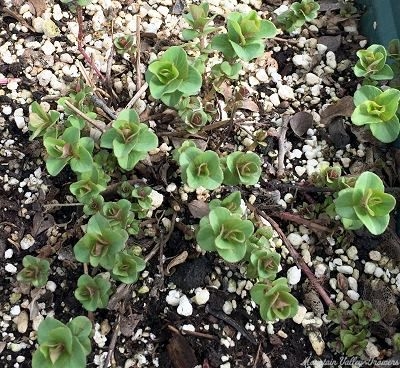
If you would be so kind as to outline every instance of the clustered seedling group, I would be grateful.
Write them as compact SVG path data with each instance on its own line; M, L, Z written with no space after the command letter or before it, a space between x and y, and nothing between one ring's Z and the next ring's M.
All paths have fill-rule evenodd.
M111 183L116 170L122 179L158 146L157 128L153 130L143 123L134 109L121 110L111 124L106 125L96 113L91 99L92 89L79 83L73 92L57 101L64 113L52 110L45 112L39 103L32 103L29 124L32 139L41 138L46 151L46 167L49 174L56 177L67 165L75 175L70 191L82 206L84 215L88 218L83 235L74 246L75 259L98 270L94 277L86 273L79 277L74 295L88 312L106 308L116 282L134 284L147 265L140 249L127 240L139 233L141 220L147 217L152 206L151 195L153 189L143 183L120 182L116 192L120 199L110 202L102 195ZM189 11L184 17L189 27L182 32L184 44L170 47L149 64L145 76L152 98L175 110L187 132L194 134L218 118L212 102L225 82L234 84L241 77L244 63L250 63L265 52L265 39L276 37L279 28L290 33L316 17L320 6L313 0L303 0L294 4L273 22L261 18L255 10L245 14L232 11L226 18L225 29L215 26L207 3L189 6ZM268 322L295 316L299 303L291 293L286 277L279 277L281 256L274 247L272 229L252 219L238 190L223 198L210 200L207 215L200 219L194 239L202 250L215 253L228 263L240 262L246 266L246 276L256 281L250 292L251 298L260 308L261 317ZM364 78L363 85L354 95L355 110L351 118L354 125L367 125L376 138L386 143L396 140L400 130L398 115L400 96L398 86L379 86L378 82L392 80L397 75L399 66L399 42L393 41L389 47L389 56L398 63L391 67L386 63L387 51L383 46L374 45L357 53L359 60L354 68L355 76ZM179 168L181 182L192 189L203 188L210 191L244 185L252 186L259 182L262 172L262 158L252 150L266 138L265 132L259 130L254 137L255 145L248 151L224 152L223 148L202 150L190 139L174 150L172 157ZM330 198L330 210L340 217L344 228L352 230L365 226L372 234L382 234L388 225L390 213L396 205L394 197L386 193L382 180L373 172L366 172L356 177L341 176L341 167L327 165L321 169L315 183L336 189ZM38 330L38 348L33 357L33 367L84 368L90 349L91 322L85 317L79 316L66 324L52 318L45 318ZM360 302L353 305L348 324L337 329L339 349L350 355L362 353L367 336L364 311L371 306ZM41 288L46 284L51 268L49 261L28 255L23 260L23 267L17 279ZM115 36L114 45L117 53L133 55L135 46L133 35ZM62 0L76 10L88 4L86 0ZM236 92L239 99L227 107L227 114L234 117L241 94ZM338 324L344 318L337 309L335 317L331 311L327 318ZM210 66L210 55L219 55L220 62Z

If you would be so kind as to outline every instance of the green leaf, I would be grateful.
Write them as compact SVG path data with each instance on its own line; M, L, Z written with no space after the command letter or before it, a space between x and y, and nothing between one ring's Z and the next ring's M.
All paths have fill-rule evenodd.
M363 192L368 189L372 189L378 191L384 192L384 186L382 181L379 177L379 176L371 172L368 171L361 174L356 181L354 188L363 191Z
M366 85L361 87L355 92L354 97L354 102L355 106L358 106L363 103L367 101L373 100L381 94L382 92L380 89L374 86L368 85Z
M227 34L220 34L222 35L217 35L212 38L211 45L212 49L214 49L220 51L225 57L225 58L229 60L234 58L236 54L231 44Z
M215 236L209 222L207 217L203 217L200 221L200 224L199 229L196 235L196 240L198 244L203 250L208 251L216 251L215 242Z
M202 78L200 74L197 70L197 69L190 65L188 67L188 75L186 79L184 79L178 88L185 96L193 95L198 93L201 87L202 83Z
M341 190L338 194L338 198L334 201L336 213L343 218L352 219L357 219L357 217L354 209L353 196L355 189L351 188Z
M185 41L189 41L192 40L200 35L198 31L191 29L183 29L182 32L182 36Z
M369 125L372 135L382 142L385 143L390 143L396 140L399 135L400 131L400 125L398 117L395 115L389 120L382 123Z

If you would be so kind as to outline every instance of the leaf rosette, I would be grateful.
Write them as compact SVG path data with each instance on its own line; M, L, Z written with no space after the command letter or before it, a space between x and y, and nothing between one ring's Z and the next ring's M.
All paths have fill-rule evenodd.
M132 170L137 163L146 157L149 151L155 149L158 144L158 137L144 124L139 122L139 117L135 110L126 109L120 112L116 120L112 123L112 127L103 134L101 138L101 147L113 149L113 152L121 168L125 170Z
M370 172L363 172L356 181L354 188L347 188L342 190L338 193L338 197L335 201L335 210L338 215L342 217L342 221L345 228L354 230L361 228L364 224L370 232L375 235L379 235L385 231L389 223L390 217L389 213L393 210L396 204L395 198L391 195L384 192L384 186L381 179L375 174Z
M261 161L260 157L256 154L252 152L233 152L227 156L224 160L221 160L224 168L224 176L223 183L230 185L242 184L247 185L253 185L257 183L261 175Z
M200 73L193 66L189 64L187 55L183 48L178 46L173 46L168 49L161 57L150 64L145 75L146 80L149 85L150 91L153 98L159 99L168 106L173 106L177 105L181 97L194 95L198 93L202 84L202 79Z
M232 214L227 208L222 207L218 207L212 210L211 210L208 216L201 219L199 229L196 236L196 240L201 248L207 251L217 251L220 256L227 262L237 262L243 259L246 253L246 243L248 239L254 231L254 226L250 220L243 220L237 215Z
M271 282L265 283L258 283L254 285L250 291L251 296L254 302L260 306L260 313L262 318L267 321L273 321L280 318L281 320L293 317L297 313L298 307L298 303L295 297L290 294L290 289L287 283L287 278L280 278Z
M390 143L397 139L400 131L400 125L398 116L396 114L399 107L400 95L400 91L393 88L389 88L383 91L374 86L366 85L357 90L354 95L354 103L356 107L351 117L352 122L356 125L368 125L371 132L377 139L385 143Z
M390 66L386 62L387 56L387 52L385 48L381 45L373 44L366 49L357 51L356 55L357 55L359 59L354 67L354 72L357 77L365 77L369 78L373 80L387 80L392 79L394 75L393 71Z
M277 30L272 22L260 18L256 11L251 11L246 14L235 12L230 13L227 19L227 34L217 35L213 38L211 44L212 48L220 51L224 54L225 58L229 61L237 57L245 61L249 61L262 55L264 51L264 45L262 41L263 38L272 38L277 34Z
M117 254L112 272L112 277L117 280L127 284L131 284L136 282L139 277L139 273L145 269L146 263L144 260L136 255L131 251L124 251Z
M108 303L109 297L111 293L111 283L100 275L96 275L95 278L85 274L79 277L77 284L77 288L74 293L76 299L81 302L82 306L89 311L94 311L99 308L106 308Z

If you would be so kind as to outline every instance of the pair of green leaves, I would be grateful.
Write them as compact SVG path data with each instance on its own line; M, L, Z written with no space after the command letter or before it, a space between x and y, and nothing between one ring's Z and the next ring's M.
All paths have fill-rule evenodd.
M298 307L298 300L290 294L290 290L286 278L280 278L271 282L267 281L262 283L256 283L249 292L254 302L260 306L260 312L261 316L264 320L271 321L278 319L284 319L293 317L297 313Z
M44 138L44 145L47 151L48 155L46 162L46 168L50 175L54 176L58 175L63 168L69 163L72 170L79 173L90 171L93 165L93 160L92 155L94 147L94 142L92 138L88 137L80 137L80 129L76 127L72 126L65 129L61 136L57 136L56 134L46 135Z
M364 172L357 179L353 188L347 188L340 191L336 200L334 201L336 213L341 216L343 225L347 229L358 229L365 225L370 232L375 235L379 235L385 231L388 225L390 217L389 213L394 209L396 202L395 198L391 195L384 192L384 186L382 181L376 174L369 172Z
M64 324L56 319L48 317L40 323L37 334L39 346L33 355L32 362L32 368L86 368L86 356L91 352L90 336L92 329L92 325L89 319L83 315L75 318L66 324Z
M277 17L277 21L279 25L288 32L292 32L297 29L302 27L307 20L308 22L316 18L320 7L318 3L313 0L303 0L300 2L296 2L291 5L290 9L282 13Z
M174 151L173 157L180 164L182 179L189 187L194 188L202 187L212 190L217 188L223 183L229 185L235 185L240 184L249 185L253 185L257 183L261 175L261 161L258 155L252 152L234 152L221 159L218 156L214 151L208 150L203 152L191 141L185 141L182 146Z
M43 259L29 255L28 255L23 258L23 264L24 268L17 274L17 280L21 282L32 284L35 287L41 287L46 285L48 279L50 268L50 263L45 259Z
M388 80L392 79L394 75L393 71L390 66L386 62L387 56L387 52L385 48L381 45L373 44L365 50L359 50L356 54L359 59L354 67L354 72L357 77L362 77L370 79L375 81L384 80Z
M211 42L211 47L223 53L224 57L229 61L239 58L245 61L249 61L262 55L264 51L264 47L263 38L272 38L277 34L277 30L272 22L260 18L256 11L251 11L250 13L244 14L237 12L231 12L227 18L227 33L214 36Z
M200 247L207 251L216 251L226 262L237 262L243 259L246 254L246 243L248 239L254 231L254 227L251 221L247 220L242 220L240 215L232 213L226 208L222 207L217 207L212 209L207 217L203 217L200 221L199 229L196 236L196 240Z
M377 139L385 143L390 143L397 139L400 131L400 125L398 116L396 114L399 107L400 95L400 91L393 88L389 88L384 91L374 86L366 85L358 89L354 95L354 103L356 107L351 117L352 122L356 125L368 125L371 132Z
M174 46L168 49L161 57L150 64L145 75L146 80L149 85L151 95L156 99L160 99L165 104L169 106L173 106L177 105L181 97L194 95L198 93L202 84L202 77L195 67L189 63L187 54L182 47Z
M100 141L101 147L112 149L120 167L125 170L132 170L137 163L146 157L149 151L155 149L158 144L158 137L144 124L139 122L139 117L135 110L128 109L120 112L116 120L112 123L112 127L103 134Z

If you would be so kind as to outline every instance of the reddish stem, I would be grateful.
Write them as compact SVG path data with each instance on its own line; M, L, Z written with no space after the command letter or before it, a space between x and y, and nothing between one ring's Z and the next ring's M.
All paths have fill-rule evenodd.
M99 77L104 83L106 79L97 67L90 56L87 54L83 46L84 31L83 26L83 21L82 8L81 6L77 6L77 10L78 34L78 49L86 61Z
M329 307L334 304L327 293L318 281L314 274L310 269L301 256L294 248L285 235L280 227L270 216L266 215L263 211L259 210L252 205L248 203L249 208L256 213L268 221L271 225L277 232L288 249L290 254L295 261L298 266L310 281L315 290L316 290L327 306Z

